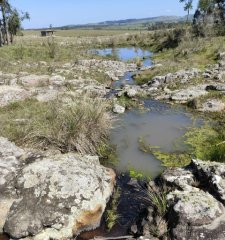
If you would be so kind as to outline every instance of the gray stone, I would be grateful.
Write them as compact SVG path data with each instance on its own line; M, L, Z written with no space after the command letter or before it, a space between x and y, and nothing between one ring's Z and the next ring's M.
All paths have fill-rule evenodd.
M131 88L126 91L126 95L130 98L132 98L136 96L138 92L136 89L132 88Z
M10 142L7 138L0 137L0 234L3 230L3 228L7 215L12 204L17 197L15 185L16 185L16 177L20 168L23 162L18 159L24 154L24 151L16 146L15 144Z
M212 99L208 99L205 103L204 102L202 106L199 110L203 112L217 112L225 110L225 104L222 100Z
M207 192L194 188L190 191L175 191L170 193L167 197L169 204L172 209L169 216L169 223L173 226L172 231L172 239L182 240L197 239L207 239L216 240L223 239L224 235L225 227L225 211L224 206L211 195Z
M125 107L122 106L118 104L115 104L113 108L113 112L119 114L121 114L125 112Z
M49 85L49 76L45 75L36 75L32 74L34 75L30 75L22 77L19 78L18 82L22 85L26 87L34 87L45 86Z
M98 157L87 156L83 157L75 154L68 154L64 155L60 154L42 159L25 166L18 176L17 190L21 197L18 201L14 202L8 214L6 222L4 226L4 231L12 237L18 239L26 237L33 236L32 239L38 240L49 239L68 239L80 233L81 231L94 229L100 225L101 218L114 187L115 179L115 175L112 170L102 167L99 163Z
M205 95L209 93L208 92L204 90L200 90L196 88L190 88L188 89L178 90L173 93L172 92L171 100L178 102L184 103L186 102L194 99Z
M204 179L207 181L208 187L216 196L220 198L220 199L225 205L225 164L221 163L211 162L196 160L192 160L192 167L194 168L195 174L200 179Z
M2 107L14 102L24 100L32 96L32 93L26 90L19 87L14 86L1 86L0 91L0 107Z
M65 77L58 75L56 75L49 78L49 83L50 85L59 86L63 86L65 83Z

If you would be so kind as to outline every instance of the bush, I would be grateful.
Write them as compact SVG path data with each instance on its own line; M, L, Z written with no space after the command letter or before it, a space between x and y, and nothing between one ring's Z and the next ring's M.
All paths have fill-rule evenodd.
M58 149L62 152L77 151L82 154L96 154L100 145L106 141L111 123L111 119L107 111L107 104L99 99L92 99L85 97L81 100L77 99L69 104L64 104L58 100L53 102L43 103L31 100L14 104L0 111L0 123L2 127L0 130L0 135L6 137L20 145L44 149L53 148Z

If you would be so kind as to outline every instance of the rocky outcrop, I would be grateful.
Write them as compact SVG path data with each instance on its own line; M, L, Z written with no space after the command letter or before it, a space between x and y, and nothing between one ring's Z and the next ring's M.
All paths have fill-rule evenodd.
M205 90L202 90L198 88L194 87L192 88L184 89L175 91L170 94L170 98L171 100L176 102L185 103L196 98L198 98L202 96L206 95L209 93Z
M99 60L93 59L91 60L80 60L77 65L76 68L80 70L93 69L100 70L100 69L113 80L115 81L119 80L120 77L124 76L126 72L132 71L136 71L137 67L136 64L129 64L122 62L118 61L104 60Z
M172 239L183 240L195 239L220 240L224 239L225 225L225 190L224 192L225 184L225 164L210 162L206 162L198 160L193 160L191 164L186 168L172 168L167 170L162 174L161 179L166 185L172 187L173 190L168 193L167 197L168 211L167 218L169 226L171 230L170 234Z
M4 232L17 239L23 238L36 239L68 239L80 233L81 231L93 229L100 225L101 218L114 187L115 181L115 174L113 170L101 166L97 157L91 156L82 156L75 154L56 154L52 153L34 154L27 154L6 139L0 137L0 193L0 214L1 218L0 225L0 232L4 224Z

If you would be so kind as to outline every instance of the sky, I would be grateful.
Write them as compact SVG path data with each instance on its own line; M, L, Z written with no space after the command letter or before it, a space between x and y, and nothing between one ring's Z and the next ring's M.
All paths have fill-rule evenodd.
M38 28L47 27L51 24L55 27L73 24L78 24L95 23L108 20L117 20L133 18L140 18L175 15L178 16L183 16L187 13L184 12L183 5L179 0L62 0L9 0L13 6L22 11L28 11L31 17L30 21L27 20L23 22L23 28ZM194 0L194 8L195 10L198 0Z

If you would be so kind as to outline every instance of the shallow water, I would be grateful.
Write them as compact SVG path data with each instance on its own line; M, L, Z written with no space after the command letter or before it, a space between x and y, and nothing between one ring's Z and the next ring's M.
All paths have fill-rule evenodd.
M152 61L151 58L152 54L150 51L141 49L142 48L129 47L131 48L113 48L99 49L95 49L90 52L97 54L101 56L106 56L110 55L114 56L120 60L121 61L125 61L136 62L138 58L139 59L141 60L141 65L147 67L152 65ZM119 81L115 81L113 84L113 88L117 89L126 84L132 85L136 84L132 77L134 74L138 72L138 70L135 72L128 72L122 77L121 77Z
M148 100L144 102L147 111L139 110L134 110L126 112L124 115L120 115L118 121L115 123L114 128L111 133L110 140L112 144L116 146L116 149L119 160L119 162L116 168L118 172L126 172L132 170L138 173L154 178L162 172L164 168L161 163L152 155L148 153L145 153L139 149L139 138L142 138L147 145L160 147L159 151L169 152L185 150L185 146L180 138L184 133L187 127L199 125L199 120L193 122L193 115L186 112L184 108L180 107L173 107L167 104L152 100ZM133 48L105 49L96 49L94 52L102 56L114 55L122 61L131 61L138 58L142 59L142 66L151 66L152 64L151 58L152 54L150 51L132 47ZM119 88L124 84L136 84L132 77L135 72L127 72L120 80L114 83L114 88Z
M154 156L148 153L145 153L139 149L139 138L142 138L146 144L160 147L160 151L170 152L179 150L180 152L186 148L180 139L186 128L191 126L200 124L200 120L193 121L193 116L185 111L185 109L180 107L172 107L167 104L152 100L145 101L145 106L149 111L138 110L134 110L127 112L123 115L120 118L115 124L114 128L111 133L111 143L116 146L119 162L116 168L118 172L125 172L132 169L145 175L154 178L164 169L161 165L161 162L154 158Z
M113 48L99 49L95 49L91 51L101 56L106 56L111 55L117 57L119 60L124 61L128 61L140 59L146 58L148 58L143 61L143 65L145 66L149 66L151 63L150 56L151 58L152 54L150 51L139 48L132 47L130 48Z

